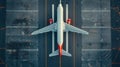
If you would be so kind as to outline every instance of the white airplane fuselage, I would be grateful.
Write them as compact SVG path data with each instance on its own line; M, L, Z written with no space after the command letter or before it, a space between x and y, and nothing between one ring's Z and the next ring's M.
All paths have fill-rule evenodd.
M58 21L57 26L57 41L58 45L62 45L63 43L63 26L64 28L63 24L64 26L63 21L64 23L63 18L63 8L61 4L60 3L57 9L57 23Z
M58 21L57 26L57 41L59 50L59 54L62 55L62 51L63 39L64 28L63 24L64 25L63 21L64 23L63 18L63 9L62 4L59 4L57 10L57 23Z

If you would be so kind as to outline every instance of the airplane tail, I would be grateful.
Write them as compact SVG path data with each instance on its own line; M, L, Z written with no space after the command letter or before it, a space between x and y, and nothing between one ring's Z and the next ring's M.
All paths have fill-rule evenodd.
M49 57L55 56L59 55L59 50L54 51L53 53L49 54ZM70 56L72 55L64 50L62 50L62 55L66 56Z

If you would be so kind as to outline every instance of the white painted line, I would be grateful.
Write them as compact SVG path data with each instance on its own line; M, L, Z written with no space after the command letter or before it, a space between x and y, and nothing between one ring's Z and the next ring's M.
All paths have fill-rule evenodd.
M38 12L38 10L6 10L6 12Z
M82 51L111 51L111 49L82 49Z

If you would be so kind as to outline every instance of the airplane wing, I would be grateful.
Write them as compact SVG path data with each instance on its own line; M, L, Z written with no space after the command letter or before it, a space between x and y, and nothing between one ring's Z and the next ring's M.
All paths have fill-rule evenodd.
M86 31L73 26L66 23L65 24L65 31L69 31L78 33L85 34L90 34Z
M55 29L56 25L56 23L54 23L41 29L39 29L31 33L31 35L35 35L48 32L53 31L55 31L56 27Z

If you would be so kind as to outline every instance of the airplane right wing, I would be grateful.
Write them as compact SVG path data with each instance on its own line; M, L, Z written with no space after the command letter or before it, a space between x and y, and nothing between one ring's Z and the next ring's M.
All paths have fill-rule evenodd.
M39 29L31 33L31 35L35 35L48 32L53 31L55 31L56 27L55 29L56 25L56 23L54 23L41 29Z
M85 34L90 34L86 31L73 26L66 23L64 23L65 25L65 31L69 31L78 33Z

